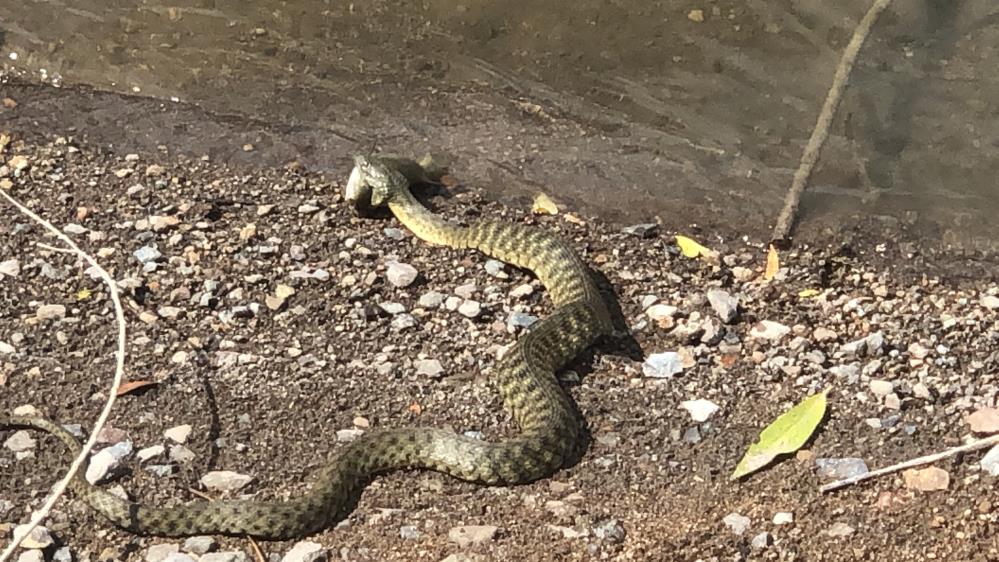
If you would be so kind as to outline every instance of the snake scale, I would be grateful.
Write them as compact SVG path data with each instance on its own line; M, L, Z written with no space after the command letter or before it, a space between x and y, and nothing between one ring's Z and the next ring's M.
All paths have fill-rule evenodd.
M241 500L201 501L166 507L140 505L91 485L78 473L70 487L78 497L117 526L137 534L171 536L214 534L245 535L269 539L295 538L320 531L347 516L356 498L373 475L396 469L421 468L442 472L463 480L496 486L523 483L550 476L574 454L581 438L582 424L574 404L558 383L555 372L602 335L611 333L611 321L607 306L583 260L565 241L544 231L523 225L485 220L464 227L445 220L426 209L412 194L409 185L428 178L423 166L410 160L358 155L348 186L346 199L360 211L386 206L413 234L430 243L457 248L475 248L492 257L532 271L545 286L555 307L552 313L534 324L497 362L494 374L504 405L521 428L518 436L502 442L488 442L429 427L371 430L341 449L322 471L306 495L285 500ZM0 425L30 427L52 433L76 453L81 449L77 440L58 424L40 417L11 416L0 419Z

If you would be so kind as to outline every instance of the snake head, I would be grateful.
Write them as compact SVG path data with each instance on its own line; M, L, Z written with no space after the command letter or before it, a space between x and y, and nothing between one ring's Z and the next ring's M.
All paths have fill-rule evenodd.
M377 158L357 154L354 158L355 165L348 180L345 190L345 199L354 206L356 212L362 215L371 215L375 209L386 206L394 195L399 189L408 187L409 183L405 176L388 163Z

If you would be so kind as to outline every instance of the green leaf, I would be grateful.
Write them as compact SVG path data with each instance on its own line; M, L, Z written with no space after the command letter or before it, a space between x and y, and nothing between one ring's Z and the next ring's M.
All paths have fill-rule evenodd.
M778 455L795 452L807 442L825 415L828 389L820 393L810 396L780 416L760 433L758 441L750 446L730 478L734 480L758 470L769 464Z

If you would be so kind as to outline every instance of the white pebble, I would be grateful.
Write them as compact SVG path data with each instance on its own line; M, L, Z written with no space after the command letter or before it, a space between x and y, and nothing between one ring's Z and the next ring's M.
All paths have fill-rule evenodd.
M700 423L706 421L715 413L720 409L718 405L706 399L696 399L681 402L680 406L689 412L693 421Z

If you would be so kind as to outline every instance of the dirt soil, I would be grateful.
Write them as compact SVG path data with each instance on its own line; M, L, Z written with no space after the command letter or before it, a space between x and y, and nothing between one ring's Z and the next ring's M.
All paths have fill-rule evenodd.
M489 489L431 473L396 473L375 480L343 523L310 538L340 560L999 560L993 490L997 479L978 466L978 453L939 463L951 476L946 491L908 490L896 475L823 496L814 458L861 457L873 468L958 444L970 434L964 416L982 406L996 406L997 372L996 260L922 252L898 226L866 225L835 233L827 247L801 247L784 255L784 269L773 282L759 279L765 254L759 241L668 224L641 238L572 210L548 217L486 200L477 189L457 184L429 201L439 214L468 221L483 216L536 225L564 236L610 281L632 337L603 342L563 376L588 423L592 439L582 460L535 484ZM69 233L119 280L129 317L128 378L158 383L120 398L112 415L110 441L130 440L136 449L165 444L169 453L143 464L131 455L109 484L151 505L195 500L202 474L227 469L254 477L239 493L259 498L289 497L307 490L311 477L338 448L339 430L423 424L479 432L491 440L515 433L489 382L496 351L516 336L506 319L513 310L541 316L550 310L542 288L524 271L486 272L486 259L474 252L429 247L393 221L355 218L339 195L348 168L326 176L291 167L250 172L204 159L153 153L130 154L39 133L28 142L15 137L3 156L8 191ZM113 369L115 332L107 290L76 258L35 245L57 242L7 204L0 207L0 262L16 260L17 272L0 277L0 405L4 412L29 403L61 422L90 426L100 410ZM791 405L818 389L831 389L830 415L803 453L736 483L728 475L759 430ZM35 435L39 442L22 458L0 447L0 533L9 538L13 525L25 521L68 462L53 439ZM59 544L68 546L74 560L144 560L149 545L183 542L133 536L118 530L70 498L45 523ZM666 380L642 376L645 355L680 350L684 372ZM704 294L716 287L740 298L740 314L731 324L722 324ZM721 253L715 262L682 257L671 236L679 229ZM476 318L418 301L432 291L482 303ZM421 273L414 284L400 289L386 282L386 263L408 262ZM707 422L695 423L679 403L702 397L721 407ZM469 545L448 537L454 527L495 525L496 533ZM772 340L750 334L762 319L782 324L789 332ZM219 538L217 550L253 552L244 538ZM847 344L879 331L885 343L865 352ZM163 434L182 423L194 427L183 448ZM435 377L417 372L418 359L439 360L444 371ZM748 528L738 535L722 520L734 513L750 518ZM267 305L280 283L296 290L280 307ZM295 542L262 544L272 560L286 553ZM64 304L64 314L38 318L43 304ZM145 464L168 465L169 477L154 475ZM773 524L777 512L793 513L793 524ZM525 282L535 288L527 297L510 293ZM406 312L392 314L379 305L399 302ZM876 393L873 381L889 381L891 393ZM135 251L160 253L143 266ZM819 289L818 297L799 297L804 289ZM647 309L655 301L677 310Z

